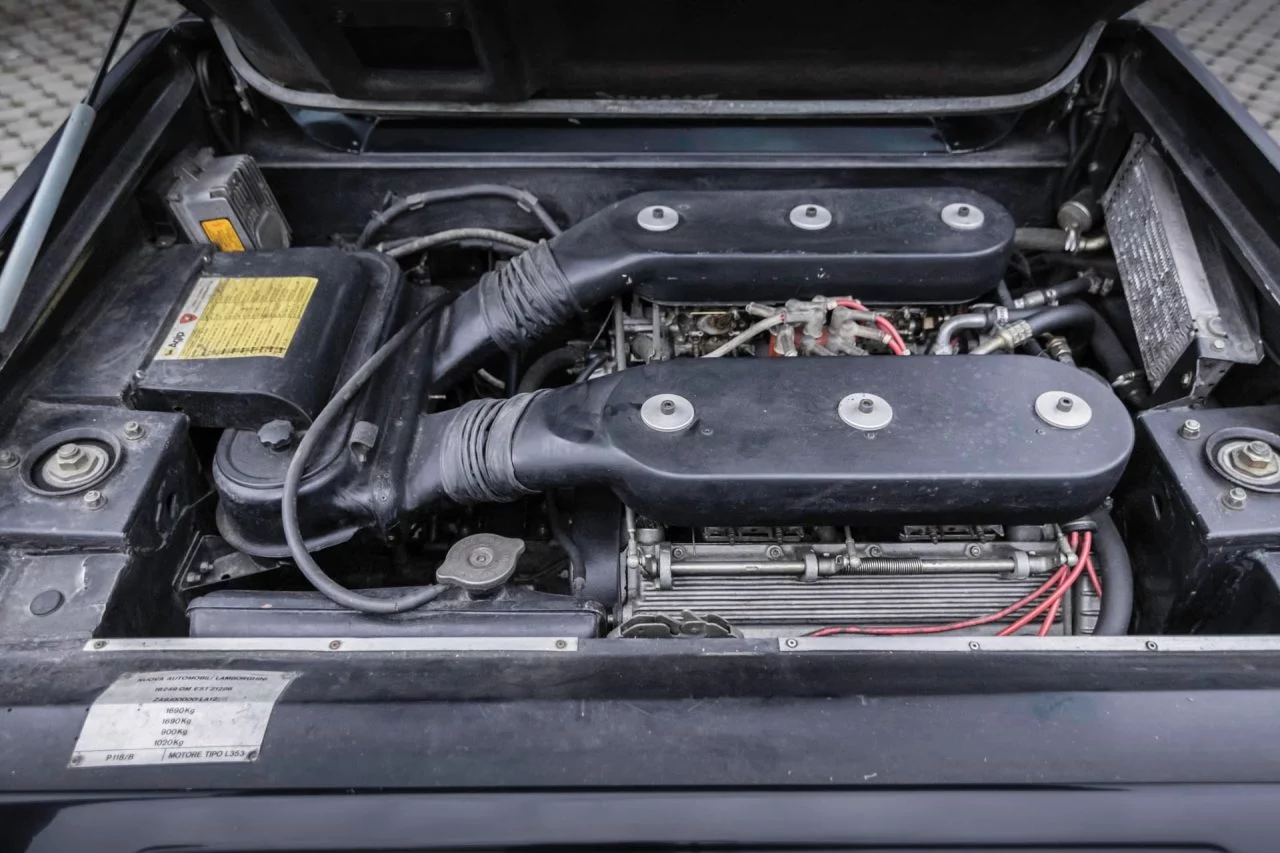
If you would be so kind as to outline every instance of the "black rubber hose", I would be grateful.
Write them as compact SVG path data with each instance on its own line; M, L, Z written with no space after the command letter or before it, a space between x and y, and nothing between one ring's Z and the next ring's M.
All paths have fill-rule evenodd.
M570 583L574 578L585 577L585 570L580 548L569 533L564 516L560 509L554 488L545 494L545 503L548 520L554 540L566 554L570 565Z
M1015 247L1022 251L1045 252L1064 252L1068 236L1067 232L1060 229L1040 227L1025 227L1017 229L1015 236Z
M1007 308L1013 308L1013 298L1006 282L1002 281L997 284L996 291L997 298L1001 305Z
M533 194L511 186L488 184L476 184L417 193L406 197L374 215L355 242L358 249L367 246L373 235L391 220L412 209L419 209L433 203L484 197L497 197L509 199L535 216L549 234L558 235L562 230Z
M1091 515L1096 527L1093 537L1093 546L1098 558L1102 586L1101 611L1093 632L1094 636L1121 636L1127 634L1134 605L1134 578L1126 547L1117 527L1108 512L1100 511Z
M1119 377L1136 369L1136 365L1113 328L1095 308L1085 303L1072 303L1082 306L1093 314L1094 319L1092 332L1090 338L1090 347L1097 361L1102 365L1104 373L1109 381L1114 381Z
M452 294L436 289L416 316L390 338L361 365L325 405L303 437L289 465L283 484L282 509L282 525L289 549L300 571L318 591L340 606L365 613L380 614L398 613L417 608L438 597L447 588L437 584L424 587L404 596L385 599L368 597L351 591L331 579L311 556L301 533L297 512L299 486L309 457L325 433L364 385L385 362L415 336L452 298Z
M1094 329L1096 313L1090 306L1074 303L1045 309L1032 316L1024 319L1034 336L1053 331L1060 331L1073 328L1087 332L1091 335Z
M530 392L542 388L555 372L572 368L580 359L582 351L579 347L565 346L548 352L537 359L528 367L517 389L519 393Z
M1062 266L1074 269L1092 269L1097 270L1113 278L1119 276L1117 263L1115 259L1073 255L1062 253L1043 253L1033 257L1036 265L1051 266Z
M1013 300L1014 305L1020 307L1040 307L1052 302L1060 302L1087 294L1094 284L1094 280L1086 276L1080 276L1055 285L1024 292Z
M1014 310L1014 300L1006 282L1002 281L997 285L996 292L997 298L1001 305L1008 309ZM1038 357L1044 354L1044 351L1038 342L1033 339L1024 343L1022 348L1029 355Z
M580 384L590 379L593 373L601 367L610 358L610 354L603 352L597 352L589 357L583 368L575 379L573 384Z

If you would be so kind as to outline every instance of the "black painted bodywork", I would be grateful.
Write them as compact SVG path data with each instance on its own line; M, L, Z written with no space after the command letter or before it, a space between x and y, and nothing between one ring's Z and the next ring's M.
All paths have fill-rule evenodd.
M0 757L4 843L16 849L133 849L221 843L266 849L473 844L656 843L1006 845L1202 845L1234 850L1272 848L1274 836L1250 832L1273 819L1278 768L1266 746L1280 736L1280 654L1269 652L1123 652L812 651L783 654L765 642L592 644L574 653L364 653L193 651L98 654L83 650L88 638L118 636L177 602L138 601L120 579L143 571L176 578L182 562L128 537L152 532L140 507L108 503L118 515L91 558L32 548L5 558L0 603L7 644L0 658ZM0 337L1 429L10 443L33 407L8 403L69 387L50 380L63 348L101 307L103 273L150 252L133 238L146 229L132 196L146 174L192 142L208 143L189 62L192 50L212 44L202 25L187 24L166 36L149 37L119 64L83 165L10 330ZM977 188L1009 208L1019 224L1048 221L1048 193L1065 151L1016 132L987 149L934 157L799 152L782 159L765 152L652 157L638 151L592 159L591 181L574 178L584 158L522 153L515 133L507 151L484 158L491 175L558 199L558 215L577 218L639 190L683 186L692 178L722 187L935 185L940 181ZM1131 56L1122 77L1123 121L1151 132L1215 220L1235 261L1258 292L1265 339L1279 341L1280 155L1238 104L1167 34L1117 24L1108 37ZM243 765L75 770L66 761L88 704L122 672L210 667L303 671L277 708L259 762ZM266 129L246 139L291 219L311 229L310 240L361 223L388 186L460 184L476 165L465 153L390 154L376 161L316 148L274 113ZM475 203L423 214L401 228L421 231L484 218L499 227L519 227L521 213ZM191 462L182 443L155 441L129 454L140 474ZM0 203L0 222L7 240L47 158L44 154ZM182 542L182 520L203 507L198 494L182 494L164 527L170 543ZM38 592L65 584L67 601L50 616L29 611ZM101 413L113 407L112 390L76 391L74 404ZM421 794L472 788L466 802ZM177 415L146 424L163 437ZM621 790L628 801L608 809L603 800Z

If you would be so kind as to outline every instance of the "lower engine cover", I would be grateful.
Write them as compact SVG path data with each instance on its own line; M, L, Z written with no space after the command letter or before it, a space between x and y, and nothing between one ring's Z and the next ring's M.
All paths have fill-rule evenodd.
M513 438L512 459L520 483L533 490L606 482L631 508L656 521L673 525L948 523L1041 523L1070 520L1097 508L1116 485L1132 449L1135 435L1128 413L1109 387L1086 373L1046 359L1017 356L684 359L652 364L538 396L528 407ZM873 395L893 410L876 409L882 428L856 428L875 421L841 409L841 401L852 394ZM1072 419L1036 414L1036 399L1047 392L1070 399L1078 428L1055 427ZM679 426L682 402L666 421L653 415L665 398L681 398L693 407L686 425Z

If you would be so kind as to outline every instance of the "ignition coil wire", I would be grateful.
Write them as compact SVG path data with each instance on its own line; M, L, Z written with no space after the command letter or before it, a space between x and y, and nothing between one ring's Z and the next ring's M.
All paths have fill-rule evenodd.
M1038 636L1046 636L1061 606L1061 602L1083 573L1088 571L1100 598L1102 592L1096 582L1096 574L1092 564L1092 532L1085 532L1080 540L1080 534L1071 534L1072 549L1077 549L1078 559L1074 568L1063 565L1043 584L1033 592L1002 609L986 616L941 625L896 627L867 627L845 626L823 628L808 635L815 637L832 636L844 634L887 636L909 636L939 634L983 626L1007 618L1048 593L1047 598L1015 622L999 631L995 636L1009 636L1016 633L1041 615L1048 614Z
M1093 533L1085 531L1078 551L1079 559L1076 565L1060 586L1043 601L1015 622L999 631L996 636L1011 636L1043 614L1062 599L1085 571L1090 561Z
M999 611L986 616L942 625L901 627L856 627L850 626L825 628L812 632L809 636L819 637L843 634L858 634L892 636L903 636L937 634L977 627L996 622L1013 614L1055 587L1068 573L1064 565L1058 569L1044 584L1031 593Z
M898 330L888 318L877 312L873 312L875 325L890 338L887 343L890 350L896 355L908 355L908 350L904 340ZM860 311L869 311L859 300L851 299L837 299L834 304Z

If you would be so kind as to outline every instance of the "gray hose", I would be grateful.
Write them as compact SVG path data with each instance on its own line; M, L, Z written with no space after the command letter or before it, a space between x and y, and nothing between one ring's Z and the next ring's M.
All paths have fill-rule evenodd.
M951 345L951 340L955 333L962 330L969 329L981 330L987 328L990 323L988 315L983 313L969 313L951 316L941 325L932 351L933 355L952 355L954 351Z
M750 341L757 335L784 322L786 318L786 312L784 311L769 316L755 323L703 357L708 358L717 358L733 352L737 347Z
M303 437L288 467L282 489L282 526L289 549L300 571L319 592L342 607L366 613L385 614L401 612L417 608L438 597L446 588L441 585L431 585L404 596L393 598L372 598L350 591L331 579L309 553L300 529L297 512L299 486L309 458L324 434L365 384L384 363L419 332L452 297L444 291L438 291L433 294L418 315L390 338L356 370L323 408Z
M527 191L505 185L477 184L423 192L408 196L376 214L365 227L355 244L358 249L367 246L373 235L391 220L412 209L417 209L439 202L484 197L494 197L507 198L535 216L550 235L559 235L562 230L541 205L538 199Z
M522 252L532 248L536 243L505 232L486 228L458 228L435 233L405 241L400 241L385 250L387 255L397 258L407 256L426 249L446 244L472 240L505 245Z
M1101 609L1093 634L1097 636L1121 636L1127 634L1134 605L1134 578L1126 547L1117 527L1108 512L1101 510L1090 516L1096 527L1093 537L1093 546L1098 558L1102 586L1101 595Z

